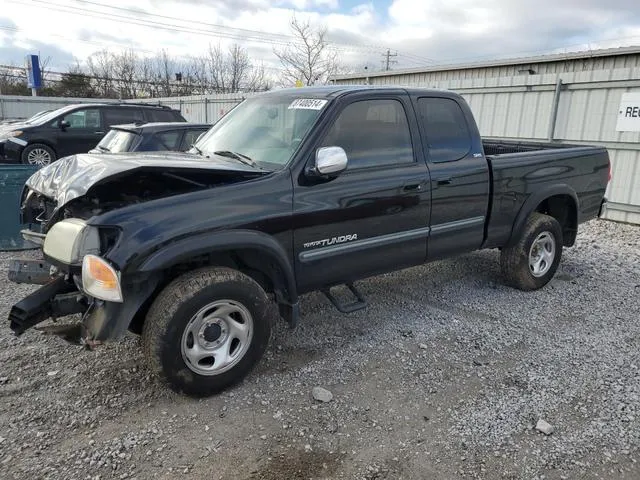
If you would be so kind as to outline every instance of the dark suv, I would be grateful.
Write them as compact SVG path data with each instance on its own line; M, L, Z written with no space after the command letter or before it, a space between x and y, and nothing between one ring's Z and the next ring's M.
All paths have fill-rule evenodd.
M12 162L43 166L63 157L79 153L86 153L97 145L112 125L129 123L164 122L187 122L179 111L161 105L126 103L97 103L95 104L77 104L64 107L44 115L29 123L15 124L9 129L0 133L0 142L4 142L4 154L7 161Z

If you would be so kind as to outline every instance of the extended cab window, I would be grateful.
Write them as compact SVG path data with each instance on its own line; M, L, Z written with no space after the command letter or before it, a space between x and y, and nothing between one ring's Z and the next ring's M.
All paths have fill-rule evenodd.
M348 158L348 169L387 165L410 163L414 161L412 142L406 114L402 103L396 100L367 100L351 103L341 112L325 138L322 146L341 146L345 151Z
M96 129L101 128L101 122L100 111L97 109L84 109L75 111L64 116L61 120L70 123L68 128L75 129ZM53 123L57 124L57 121Z
M471 148L472 137L467 124L463 111L457 102L451 99L443 98L419 98L418 104L424 135L424 143L428 147L429 157L432 162L439 162L456 161L466 156Z

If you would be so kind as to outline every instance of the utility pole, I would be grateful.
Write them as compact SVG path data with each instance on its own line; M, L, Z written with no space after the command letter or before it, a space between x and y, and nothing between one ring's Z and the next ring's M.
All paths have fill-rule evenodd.
M385 71L389 71L391 66L389 65L394 64L398 62L395 60L391 60L392 57L397 57L397 52L393 54L391 54L391 50L387 48L387 52L382 56L386 59L384 61L385 67Z

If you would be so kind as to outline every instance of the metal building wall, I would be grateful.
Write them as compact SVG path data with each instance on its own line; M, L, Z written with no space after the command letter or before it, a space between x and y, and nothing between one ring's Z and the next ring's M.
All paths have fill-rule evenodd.
M529 63L482 67L475 67L471 65L467 68L453 66L449 69L445 66L435 71L432 67L425 67L425 71L420 72L402 73L390 71L388 75L371 76L359 75L339 78L334 82L338 84L360 85L368 83L373 85L404 84L414 84L419 82L425 84L436 82L463 79L506 77L522 75L523 70L531 69L538 75L578 72L597 70L607 70L640 67L640 53L634 54L547 61L533 61Z

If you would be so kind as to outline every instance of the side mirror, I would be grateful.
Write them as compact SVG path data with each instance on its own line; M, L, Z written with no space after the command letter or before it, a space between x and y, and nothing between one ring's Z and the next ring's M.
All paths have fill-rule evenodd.
M64 130L69 127L70 127L70 123L68 121L64 120L60 120L59 125L59 127L63 130Z
M343 148L336 146L332 146L328 147L319 148L316 153L314 173L322 175L336 174L342 172L347 168L348 158Z

